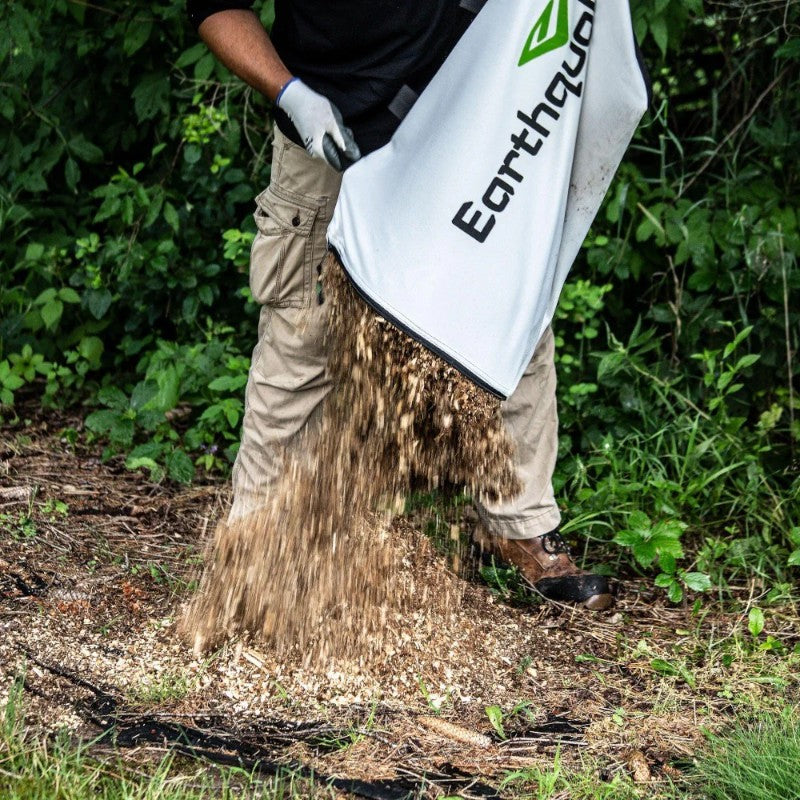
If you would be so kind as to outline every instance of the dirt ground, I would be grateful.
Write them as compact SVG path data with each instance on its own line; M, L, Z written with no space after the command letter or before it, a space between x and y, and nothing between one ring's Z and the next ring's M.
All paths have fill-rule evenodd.
M191 593L206 538L227 506L227 487L222 481L201 482L189 488L149 483L144 474L125 471L120 458L100 461L101 445L86 446L78 417L31 411L31 418L5 427L0 436L0 707L15 676L24 675L28 723L48 731L67 726L83 739L114 726L119 747L159 749L180 740L184 750L220 761L250 758L313 768L352 793L379 798L407 786L435 795L492 796L508 772L551 763L557 749L567 767L593 764L606 777L625 770L653 796L702 743L704 730L720 727L742 703L767 703L780 696L798 696L800 677L770 650L738 651L756 586L741 587L742 607L731 611L672 607L645 581L621 580L615 609L593 614L549 604L515 608L493 595L481 580L454 576L418 533L420 519L400 518L393 533L409 542L408 576L419 588L419 607L404 620L389 620L381 658L369 664L333 663L318 671L303 665L302 653L274 652L256 641L236 640L204 658L197 658L175 632L181 605ZM770 616L767 631L791 647L798 639L796 608ZM435 604L437 588L454 580L464 585L461 606L448 612ZM491 725L487 707L501 709L504 738Z

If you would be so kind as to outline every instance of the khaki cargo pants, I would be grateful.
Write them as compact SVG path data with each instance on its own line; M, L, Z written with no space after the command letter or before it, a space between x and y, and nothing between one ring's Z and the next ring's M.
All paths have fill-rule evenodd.
M284 448L303 448L304 439L312 435L329 387L323 338L327 307L319 302L317 290L318 269L326 253L326 232L340 188L341 176L321 160L314 159L280 133L276 127L270 187L258 197L255 217L258 229L251 251L250 284L254 299L261 304L258 342L254 350L247 386L241 446L233 471L233 499L230 520L255 509L279 476ZM510 538L528 538L548 532L559 524L560 514L553 495L551 479L556 460L558 443L552 332L548 328L514 394L502 405L504 421L516 446L516 460L524 491L509 504L479 506L479 513L491 532Z

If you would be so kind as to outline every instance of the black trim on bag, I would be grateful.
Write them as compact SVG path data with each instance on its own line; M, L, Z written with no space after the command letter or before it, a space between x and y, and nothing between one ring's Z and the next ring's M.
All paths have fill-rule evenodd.
M653 90L650 75L646 65L640 48L637 41L635 34L633 34L633 40L635 55L646 89L647 103L648 109L651 105L653 100Z
M384 309L376 302L364 293L350 275L345 264L338 251L332 244L328 243L328 248L336 257L343 269L348 279L361 299L380 316L386 319L404 333L424 346L435 355L443 360L483 390L504 401L507 400L507 396L499 392L462 365L454 360L454 358L426 340Z

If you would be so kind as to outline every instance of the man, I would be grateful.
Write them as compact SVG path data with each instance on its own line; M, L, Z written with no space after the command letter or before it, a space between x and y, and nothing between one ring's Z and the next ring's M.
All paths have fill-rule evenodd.
M436 72L480 5L473 0L427 0L423 3L394 0L275 0L275 22L269 37L247 0L187 0L189 16L210 49L230 70L275 102L276 126L270 187L257 198L257 235L251 252L250 281L253 297L262 304L259 332L248 381L241 447L233 472L234 498L231 519L253 510L279 472L283 448L298 446L307 430L313 432L329 384L323 340L326 310L315 289L326 246L326 234L341 183L341 169L388 142L408 106ZM482 523L476 537L488 553L517 566L528 583L550 600L581 603L591 609L606 609L612 601L607 579L578 570L557 530L561 519L551 482L558 447L553 334L548 328L514 394L502 405L504 422L515 445L518 473L524 488L510 503L478 506Z

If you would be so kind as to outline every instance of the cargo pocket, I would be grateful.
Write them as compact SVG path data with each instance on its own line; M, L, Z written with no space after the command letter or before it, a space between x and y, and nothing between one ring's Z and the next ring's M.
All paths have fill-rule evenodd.
M258 303L274 307L291 308L307 307L311 302L313 294L313 276L314 247L313 226L320 209L310 200L280 187L271 186L256 198L257 207L254 217L258 230L252 246L250 265L250 286L253 297Z

